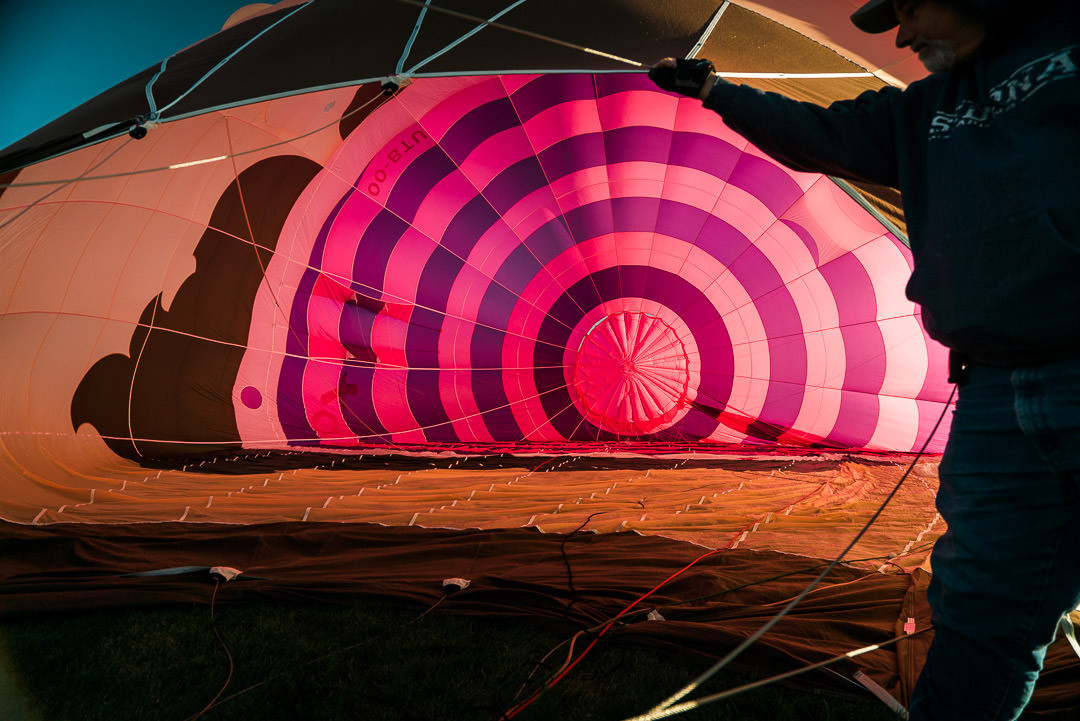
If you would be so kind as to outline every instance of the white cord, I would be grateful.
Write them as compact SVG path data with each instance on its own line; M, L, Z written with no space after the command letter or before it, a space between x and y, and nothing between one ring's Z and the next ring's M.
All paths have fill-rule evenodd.
M647 721L672 715L668 713L656 714L672 709L673 705L690 693L725 667L757 641L792 610L835 568L866 533L877 520L891 501L921 458L945 417L956 392L955 385L935 425L928 435L926 440L896 485L871 517L842 552L797 596L753 634L702 674L645 714L632 718L627 721ZM689 702L675 707L681 709L678 713L695 707L697 703Z

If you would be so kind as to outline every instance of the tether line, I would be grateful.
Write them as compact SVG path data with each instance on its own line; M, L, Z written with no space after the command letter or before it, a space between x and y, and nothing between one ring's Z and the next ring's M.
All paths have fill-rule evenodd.
M524 3L527 0L518 0L512 4L499 12L487 20L482 20L479 25L435 53L422 60L410 69L407 74L412 75L420 68L445 54L489 26L496 26L495 21L507 13ZM427 2L425 2L425 9L432 6Z
M647 66L643 63L620 56L562 40L538 33L454 10L440 7L416 0L395 0L401 3L427 9L435 12L503 30L554 44L635 67L640 68Z
M417 19L412 32L398 61L395 72L400 75L403 71L405 61L411 52L411 50L425 18L430 0L427 0L420 12Z
M706 671L695 679L646 713L631 718L625 721L650 721L686 711L694 707L693 702L679 705L675 711L675 704L717 673L756 642L808 596L818 585L847 555L869 530L883 513L925 452L945 416L956 393L955 385L941 413L923 445L912 460L904 473L888 495L870 518L843 551L799 594L750 636Z

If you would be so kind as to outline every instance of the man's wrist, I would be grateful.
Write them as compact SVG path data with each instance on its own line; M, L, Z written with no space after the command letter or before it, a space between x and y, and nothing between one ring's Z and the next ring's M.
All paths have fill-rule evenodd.
M717 81L718 75L715 73L710 73L703 84L698 96L700 100L704 101L708 96Z

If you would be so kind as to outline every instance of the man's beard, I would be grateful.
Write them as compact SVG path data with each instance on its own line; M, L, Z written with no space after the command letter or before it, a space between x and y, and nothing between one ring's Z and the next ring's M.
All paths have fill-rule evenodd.
M930 73L940 73L950 71L955 64L957 59L956 50L951 45L943 43L932 43L924 46L919 53L919 59Z

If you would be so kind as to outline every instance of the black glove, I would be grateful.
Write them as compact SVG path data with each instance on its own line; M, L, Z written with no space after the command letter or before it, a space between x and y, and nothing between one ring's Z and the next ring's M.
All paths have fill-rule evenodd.
M649 78L662 89L679 93L694 98L698 98L705 83L715 69L713 63L706 59L680 59L676 60L676 67L653 66L649 71Z

